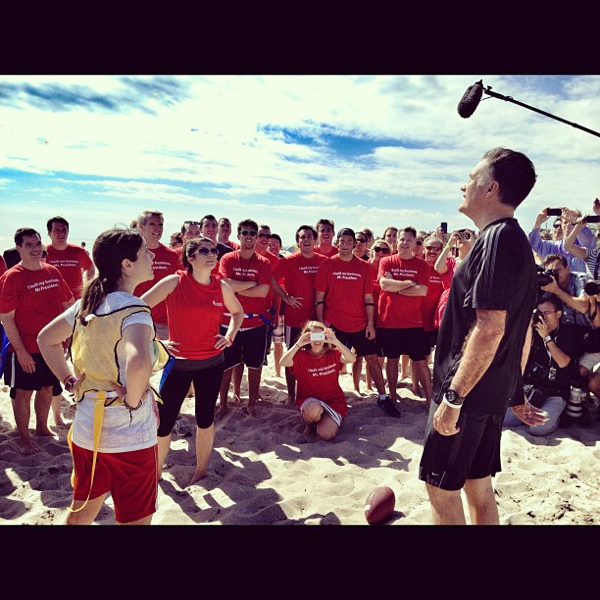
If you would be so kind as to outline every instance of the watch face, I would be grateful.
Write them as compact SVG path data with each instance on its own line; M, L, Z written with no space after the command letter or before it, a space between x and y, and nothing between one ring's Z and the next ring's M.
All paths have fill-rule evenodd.
M464 399L459 396L454 390L450 389L448 389L446 393L447 400L451 403L455 404L460 405L463 403Z

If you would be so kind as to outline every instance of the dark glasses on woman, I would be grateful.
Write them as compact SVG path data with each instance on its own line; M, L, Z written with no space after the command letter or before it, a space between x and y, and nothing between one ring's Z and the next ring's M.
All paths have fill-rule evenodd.
M389 248L383 247L374 247L373 250L377 253L381 252L385 254L387 254L390 252Z
M213 247L212 248L202 247L197 250L194 254L199 254L203 256L207 256L210 252L210 254L218 255L218 249Z

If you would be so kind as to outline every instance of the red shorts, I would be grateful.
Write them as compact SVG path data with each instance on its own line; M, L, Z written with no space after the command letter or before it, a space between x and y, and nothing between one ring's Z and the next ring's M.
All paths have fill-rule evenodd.
M72 451L75 475L73 499L84 502L89 496L92 500L110 491L114 502L116 522L125 523L136 521L156 512L157 508L158 482L158 454L156 445L146 449L116 453L97 453L92 492L89 494L92 468L93 452L72 444Z

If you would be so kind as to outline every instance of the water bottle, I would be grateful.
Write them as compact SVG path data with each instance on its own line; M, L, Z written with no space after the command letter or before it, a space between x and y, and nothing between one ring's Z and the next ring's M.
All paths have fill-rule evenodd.
M580 388L576 387L571 387L569 400L568 401L566 411L567 415L573 418L577 418L581 417L586 396L586 392Z

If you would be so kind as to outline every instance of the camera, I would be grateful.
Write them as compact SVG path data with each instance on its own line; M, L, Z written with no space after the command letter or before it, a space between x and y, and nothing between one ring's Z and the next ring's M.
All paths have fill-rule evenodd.
M461 239L465 240L469 240L471 237L471 236L470 232L465 229L462 229L458 230L458 237Z
M539 287L543 287L551 283L553 277L557 280L557 275L556 271L550 270L544 270L543 267L537 266L537 281Z
M600 281L591 281L587 283L586 283L584 287L584 289L585 293L589 296L600 294Z
M543 322L543 316L541 312L536 307L533 312L533 325L534 325L538 322Z
M547 208L546 210L546 214L549 216L561 216L562 214L562 209L560 208Z
M440 226L440 230L445 234L447 233L447 222L441 222Z
M325 336L324 332L311 332L310 337L310 341L323 341L325 340Z
M600 216L596 215L588 215L584 217L585 223L599 223L600 221Z

